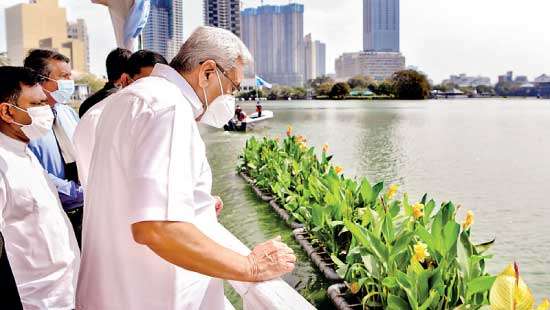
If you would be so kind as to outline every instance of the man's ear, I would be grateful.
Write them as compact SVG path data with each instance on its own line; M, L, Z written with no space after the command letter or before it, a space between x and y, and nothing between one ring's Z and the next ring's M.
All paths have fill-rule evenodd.
M4 102L0 102L0 119L5 122L9 124L13 123L14 120L9 111L10 106L8 103Z
M211 74L215 72L216 68L216 63L212 60L208 60L206 61L200 65L199 70L199 85L202 89L203 88L207 87L208 83L208 79L209 79Z
M123 88L131 84L132 81L127 73L123 73L119 79L117 85Z

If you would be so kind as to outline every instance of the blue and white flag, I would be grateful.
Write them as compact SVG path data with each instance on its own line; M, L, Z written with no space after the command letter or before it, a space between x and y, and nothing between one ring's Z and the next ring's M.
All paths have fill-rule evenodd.
M130 10L124 26L124 41L127 46L130 42L138 37L141 33L147 23L150 10L150 0L135 0L133 5Z
M256 75L255 76L255 83L257 87L261 87L262 86L267 88L270 89L272 88L272 84L269 83L262 79L260 76Z
M151 4L151 0L92 0L92 3L108 6L118 47L125 48L134 51L138 49L137 39L147 22Z

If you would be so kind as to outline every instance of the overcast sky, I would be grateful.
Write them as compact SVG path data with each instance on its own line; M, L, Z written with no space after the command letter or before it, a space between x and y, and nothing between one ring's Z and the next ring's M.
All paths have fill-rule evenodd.
M407 66L414 66L428 74L437 83L451 74L462 73L489 76L494 83L498 75L509 70L526 75L531 79L543 73L550 74L550 17L550 0L401 0L401 49L407 60ZM297 2L305 5L304 28L305 34L312 32L314 38L327 43L327 72L334 72L334 59L342 53L362 50L362 0L302 0ZM108 52L115 46L115 42L107 9L102 6L91 4L89 0L59 0L60 4L68 8L69 19L83 18L87 21L90 37L91 71L97 74L104 74L104 60ZM4 8L18 3L27 2L22 0L0 0L0 52L6 49ZM266 4L288 4L288 0L264 0ZM260 0L244 0L245 7L259 5Z

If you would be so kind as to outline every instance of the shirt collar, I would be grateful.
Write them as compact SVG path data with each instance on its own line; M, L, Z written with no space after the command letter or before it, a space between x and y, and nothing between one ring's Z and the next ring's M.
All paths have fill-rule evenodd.
M0 144L4 146L7 149L16 153L20 154L25 153L27 148L27 144L18 140L12 138L0 132Z
M162 64L156 64L153 69L151 76L161 77L175 84L190 103L194 114L195 118L199 116L203 111L203 106L201 101L189 83L183 78L181 74L168 65Z

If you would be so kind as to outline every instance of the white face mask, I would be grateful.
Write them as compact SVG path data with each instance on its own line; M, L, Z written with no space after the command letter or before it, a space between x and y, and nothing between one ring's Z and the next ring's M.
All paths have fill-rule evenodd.
M228 123L230 119L234 116L235 110L235 98L231 95L225 94L217 68L216 72L220 86L221 92L222 95L218 96L209 106L208 102L206 90L207 89L203 88L204 96L206 104L205 112L203 114L199 122L217 128L221 128Z
M33 140L38 139L42 137L49 132L52 128L54 117L53 113L50 106L31 107L26 110L20 108L14 105L9 104L13 107L28 114L31 119L31 124L26 125L18 123L14 121L15 124L21 126L21 130L29 140Z
M58 103L68 103L71 98L75 90L75 84L73 80L55 80L48 78L49 79L56 82L58 90L51 92L48 91L51 97Z

